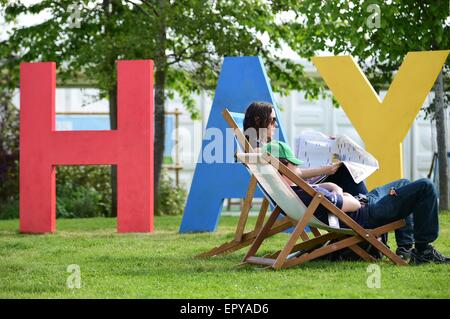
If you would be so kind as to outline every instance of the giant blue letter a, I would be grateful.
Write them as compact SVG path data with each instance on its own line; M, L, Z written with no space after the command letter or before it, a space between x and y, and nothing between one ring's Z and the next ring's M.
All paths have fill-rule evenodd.
M198 160L179 232L208 232L215 231L223 204L224 198L244 198L250 181L250 175L242 164L233 162L228 158L224 158L221 163L206 163L202 158L205 149L211 141L203 137L201 153ZM222 132L224 138L228 125L222 117L221 113L224 108L228 108L232 112L244 112L249 104L254 101L262 101L269 102L275 105L273 95L265 69L259 57L226 57L224 61L218 82L212 107L206 130L213 128ZM285 133L279 120L279 139L285 142ZM263 197L258 188L255 193L255 197ZM277 118L281 118L278 108L274 107ZM225 151L226 143L223 143L223 154L231 154Z

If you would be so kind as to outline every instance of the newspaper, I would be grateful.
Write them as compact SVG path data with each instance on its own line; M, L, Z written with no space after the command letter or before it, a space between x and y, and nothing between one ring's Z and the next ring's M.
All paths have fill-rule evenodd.
M304 162L303 167L305 168L325 166L341 161L347 168L355 182L359 183L364 180L379 168L378 162L375 157L366 151L346 135L337 135L333 138L317 131L308 130L301 133L295 140L295 153L298 158Z

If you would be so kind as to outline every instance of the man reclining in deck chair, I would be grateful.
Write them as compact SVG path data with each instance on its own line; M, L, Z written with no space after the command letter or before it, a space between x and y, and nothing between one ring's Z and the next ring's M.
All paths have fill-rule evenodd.
M394 221L404 218L406 222L405 226L395 231L398 248L396 254L412 263L426 263L430 262L450 264L450 259L439 252L430 244L437 239L439 230L437 194L433 184L427 179L422 179L412 182L406 179L401 179L374 189L362 197L346 192L338 185L330 182L318 184L311 186L323 194L329 200L364 228L375 228ZM247 138L252 146L262 148L262 151L269 152L301 177L305 178L305 172L297 166L302 162L295 157L292 151L287 144L279 141L272 140L276 122L275 113L272 104L263 102L253 102L246 110L244 122L244 130ZM286 183L291 186L305 205L309 205L312 197L286 179ZM319 220L329 225L327 210L320 206L315 215Z

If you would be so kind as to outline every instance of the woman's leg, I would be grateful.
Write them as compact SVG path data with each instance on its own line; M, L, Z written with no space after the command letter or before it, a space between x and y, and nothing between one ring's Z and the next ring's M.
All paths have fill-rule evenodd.
M335 174L328 176L323 182L331 182L336 184L340 186L343 190L343 191L351 194L355 196L359 194L367 194L368 190L364 182L356 183L353 179L351 175L346 166L342 164L338 169Z

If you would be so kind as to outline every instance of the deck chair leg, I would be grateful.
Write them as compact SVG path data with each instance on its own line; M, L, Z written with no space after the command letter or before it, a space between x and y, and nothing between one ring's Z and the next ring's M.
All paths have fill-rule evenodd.
M375 258L363 249L357 244L356 245L350 246L349 247L349 248L364 260L370 262L375 262L376 260Z
M314 236L315 237L320 237L322 235L319 230L315 227L309 226L310 229Z
M324 206L327 208L342 221L352 229L360 236L365 240L371 244L393 262L398 265L404 265L405 263L403 259L390 250L387 246L382 243L369 231L365 229L357 223L345 213L339 210L333 205L329 202L324 201ZM403 224L405 223L403 219Z
M306 241L310 240L310 239L307 233L303 230L302 231L300 234L300 238L304 241Z
M281 212L281 207L277 206L272 213L264 226L255 239L249 250L243 259L244 263L247 259L255 254L271 229L277 218Z
M349 248L361 242L367 241L367 239L358 235L354 235L341 240L335 243L316 249L310 253L306 253L298 257L289 260L285 263L284 268L288 268L320 257L330 253L336 251L349 247ZM376 228L370 231L371 235L376 236L386 233L404 226L404 221L398 221ZM406 265L406 263L402 260L398 265ZM383 246L385 245L381 243Z
M261 208L259 213L257 219L254 230L255 230L255 232L259 233L264 223L265 216L266 216L269 205L269 201L265 198L264 197L262 204L261 203Z
M256 178L252 175L250 181L246 196L244 202L243 208L242 208L235 234L235 241L239 242L243 239L242 238L244 232L248 217L255 191L257 183L257 182Z
M346 235L338 233L332 232L331 232L320 236L321 237L316 237L307 241L305 241L294 246L290 253L293 253L302 250L307 251L312 249L317 246L322 245L331 240L337 239ZM266 258L270 258L275 259L281 252L281 250L266 256Z
M242 241L236 242L234 239L225 243L206 252L200 254L195 257L202 258L216 256L221 254L230 253L240 249L247 246L251 245L259 233L254 230L243 234ZM286 217L276 220L272 227L267 234L266 237L269 237L284 231L289 228L293 226L291 220Z
M380 246L376 248L394 263L398 265L402 265L406 264L404 260L399 256L397 255L392 251L385 245L382 243L380 243Z
M280 269L286 261L287 257L292 250L298 239L311 218L319 205L322 199L322 194L316 194L307 209L302 219L299 220L292 234L287 243L281 252L278 256L272 267L275 269Z

